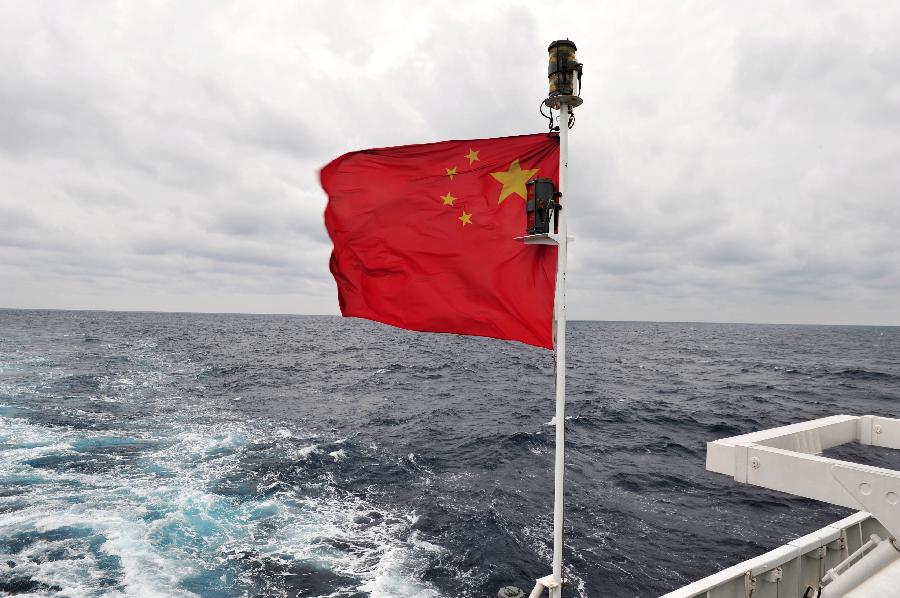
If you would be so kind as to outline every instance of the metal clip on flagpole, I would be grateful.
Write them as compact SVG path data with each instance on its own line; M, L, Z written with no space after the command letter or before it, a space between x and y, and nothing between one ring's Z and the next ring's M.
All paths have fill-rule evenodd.
M555 299L555 364L556 376L554 498L553 541L553 562L551 575L538 579L529 598L537 598L548 588L550 598L561 598L563 582L562 569L564 502L564 479L566 332L566 274L568 237L567 232L567 217L570 205L567 196L568 129L574 124L573 109L583 103L580 97L582 66L576 59L576 45L568 40L558 40L549 45L549 96L543 103L551 109L559 110L560 165L558 193L554 193L552 201L542 200L538 180L529 184L529 196L526 201L529 234L521 239L527 244L554 244L558 246L558 256ZM540 230L545 216L548 225L550 212L553 212L554 232Z

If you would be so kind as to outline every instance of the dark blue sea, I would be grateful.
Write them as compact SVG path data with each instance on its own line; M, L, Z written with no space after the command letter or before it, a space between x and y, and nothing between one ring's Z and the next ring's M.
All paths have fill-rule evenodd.
M515 584L529 591L535 577L550 573L553 441L553 368L551 352L489 339L407 332L364 321L324 317L25 311L0 311L0 596L152 597L494 597L501 586ZM608 322L575 322L570 325L566 571L571 582L565 596L653 597L846 516L845 510L745 486L703 469L706 441L836 413L897 415L900 398L900 328ZM880 452L866 462L899 468L891 452ZM849 448L841 456L864 459L860 448Z

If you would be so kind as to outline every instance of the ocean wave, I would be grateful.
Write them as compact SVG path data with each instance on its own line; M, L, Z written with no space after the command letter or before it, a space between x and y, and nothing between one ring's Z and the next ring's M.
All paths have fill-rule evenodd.
M510 583L529 590L534 578L547 572L551 549L555 428L552 354L502 341L403 332L349 319L272 316L5 312L0 362L0 580L0 591L91 598L154 596L292 596L346 598L428 597L481 598ZM711 440L837 412L886 413L898 398L900 334L881 329L575 322L570 329L566 462L567 499L565 569L572 594L584 598L602 589L611 598L659 594L709 571L709 562L724 566L834 521L835 511L745 486L704 470L704 445ZM703 561L682 556L687 544L704 546ZM870 464L892 466L878 454Z
M286 442L283 434L273 434L269 442L258 443L267 431L236 425L222 427L177 424L166 434L144 439L102 435L75 429L49 428L20 419L4 418L0 489L12 484L27 489L20 495L0 494L0 505L13 507L0 517L0 559L10 571L0 574L7 591L65 591L73 596L201 596L213 591L249 591L263 587L270 596L290 596L324 586L322 580L329 579L347 591L327 594L348 597L365 591L374 596L438 596L438 591L416 580L418 570L443 550L419 538L412 529L414 513L392 511L329 485L327 472L310 470L318 490L307 496L302 485L279 483L289 459L319 455L318 445L289 444L295 450L280 452ZM247 478L254 450L267 450L266 460L284 459L284 466L256 470ZM327 454L332 463L350 460L339 439ZM244 483L223 493L222 481L232 477ZM302 582L310 571L318 571L316 583Z
M840 379L860 380L889 381L900 381L900 375L877 371L869 370L858 368L850 368L829 374Z

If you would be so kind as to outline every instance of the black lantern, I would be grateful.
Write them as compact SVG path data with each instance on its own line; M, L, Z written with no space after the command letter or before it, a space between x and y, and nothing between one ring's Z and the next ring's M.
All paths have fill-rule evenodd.
M551 211L556 221L556 215L561 207L557 200L560 195L556 190L552 180L547 178L537 178L527 182L527 196L525 204L526 212L526 234L530 235L541 234L546 234L550 232Z
M562 96L577 96L580 92L580 83L582 72L582 64L578 63L576 57L576 47L574 43L568 40L559 40L552 43L549 47L549 65L548 69L549 87L549 97Z

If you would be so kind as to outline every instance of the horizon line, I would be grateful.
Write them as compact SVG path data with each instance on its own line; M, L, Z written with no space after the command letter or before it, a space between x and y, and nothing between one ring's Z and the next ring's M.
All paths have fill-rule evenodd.
M325 317L344 318L339 314L294 313L272 312L240 312L216 311L162 310L127 310L103 309L39 308L0 307L0 311L41 312L98 313L194 315L226 315L259 316ZM845 327L899 328L900 324L855 324L851 323L833 324L811 323L773 322L748 322L685 320L594 319L572 318L567 322L629 323L656 324L717 324L771 326ZM352 318L364 320L366 318Z

